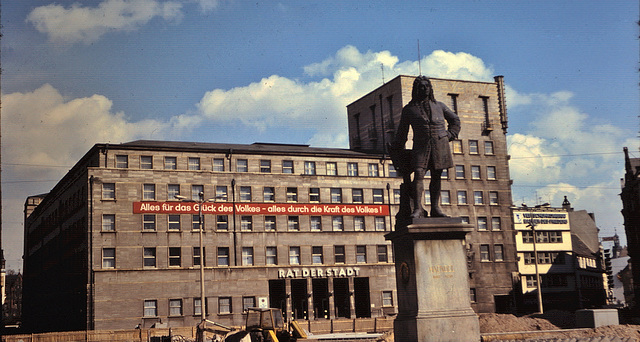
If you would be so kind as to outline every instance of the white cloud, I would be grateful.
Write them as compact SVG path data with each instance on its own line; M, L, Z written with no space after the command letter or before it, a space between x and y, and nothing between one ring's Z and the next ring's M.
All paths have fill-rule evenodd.
M2 94L3 112L3 162L8 165L16 172L13 176L18 176L23 179L46 179L58 172L51 169L17 165L14 164L41 165L73 165L94 144L100 142L119 143L142 137L160 137L169 131L167 124L152 120L129 122L122 112L112 113L112 101L101 95L66 100L55 88L47 84L31 92Z
M221 1L222 0L193 0L197 3L198 3L202 12L206 13L210 12L218 7Z
M115 31L127 31L134 30L146 24L155 17L170 21L180 20L182 16L181 10L182 6L179 2L171 1L162 2L155 0L105 0L96 7L85 7L77 3L68 8L57 4L52 4L34 8L27 17L27 21L33 24L38 31L47 35L52 42L73 44L79 41L87 44L95 41L108 32ZM202 1L201 6L214 2L212 1Z
M416 75L418 71L417 61L399 62L399 58L386 51L376 52L368 51L363 53L353 46L344 46L334 55L320 62L304 67L305 75L320 78L306 83L274 75L248 85L228 90L215 89L206 93L198 104L199 113L203 120L211 120L219 122L238 122L264 130L270 127L311 130L313 135L309 140L310 144L328 147L347 147L348 143L347 135L346 106L382 84L381 66L384 67L385 79L389 80L400 74ZM440 51L436 51L423 58L423 74L434 77L481 80L491 80L492 70L486 67L481 59L465 53L455 53ZM200 122L194 115L180 117L180 121L184 124Z

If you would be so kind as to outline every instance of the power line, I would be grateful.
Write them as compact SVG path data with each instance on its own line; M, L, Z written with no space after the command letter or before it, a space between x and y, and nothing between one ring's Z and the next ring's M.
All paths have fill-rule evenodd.
M537 185L516 185L515 184L511 185L512 188L516 187L537 188L551 186L554 188L567 188L565 189L574 188L584 189L589 188L595 189L614 190L622 190L618 187L614 187L594 186L586 186L568 185L566 186L549 184Z
M622 154L622 152L603 152L599 153L594 153L574 154L553 155L540 155L536 156L518 157L511 157L511 159L522 159L541 158L562 157L580 156L601 155L603 155Z

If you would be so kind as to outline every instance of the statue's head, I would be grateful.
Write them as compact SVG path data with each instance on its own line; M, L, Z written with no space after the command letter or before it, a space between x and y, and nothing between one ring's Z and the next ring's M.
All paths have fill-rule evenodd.
M433 90L430 80L425 76L418 76L414 81L413 85L412 94L412 101L421 101L427 98L432 101L435 101Z

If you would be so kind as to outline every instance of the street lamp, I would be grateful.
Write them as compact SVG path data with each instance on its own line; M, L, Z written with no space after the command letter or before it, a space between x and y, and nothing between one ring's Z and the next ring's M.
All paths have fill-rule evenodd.
M543 314L543 306L541 288L541 283L538 265L538 259L536 242L537 238L533 214L531 212L530 223L526 226L532 228L533 242L534 258L536 278L536 282L538 302L538 309L540 314Z
M204 200L204 193L199 191L198 196L198 201L193 200L181 195L175 195L175 198L180 200L184 202L198 202L199 212L199 233L200 267L200 297L201 303L200 307L201 313L201 322L198 327L198 341L204 341L204 330L206 323L206 317L205 310L206 306L205 301L204 268L204 257L203 234L204 229L203 224L203 220L202 207L203 203L212 201L213 199Z

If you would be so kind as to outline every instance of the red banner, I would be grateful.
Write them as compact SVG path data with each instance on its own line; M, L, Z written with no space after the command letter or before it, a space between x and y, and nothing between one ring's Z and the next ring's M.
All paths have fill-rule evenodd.
M270 215L337 215L370 216L384 216L389 215L389 209L388 205L344 204L311 204L277 203L241 203L235 205L235 214ZM158 214L198 214L200 209L200 204L193 202L133 202L133 214L155 213ZM234 214L234 205L230 203L202 203L202 214Z

